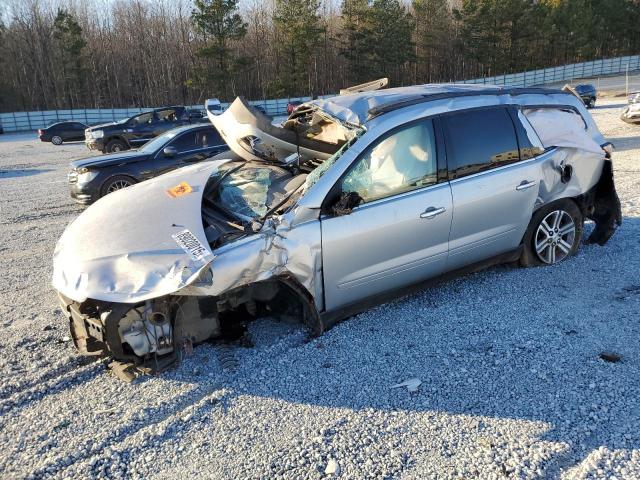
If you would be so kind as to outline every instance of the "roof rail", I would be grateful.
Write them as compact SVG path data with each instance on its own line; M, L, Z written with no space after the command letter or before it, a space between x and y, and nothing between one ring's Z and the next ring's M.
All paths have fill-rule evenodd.
M374 107L368 110L368 118L369 120L383 114L405 107L442 99L472 96L493 95L511 95L513 96L527 94L566 94L571 95L571 93L557 89L537 87L530 87L526 88L518 87L498 87L496 88L480 89L476 90L455 92L448 92L420 95L384 105Z

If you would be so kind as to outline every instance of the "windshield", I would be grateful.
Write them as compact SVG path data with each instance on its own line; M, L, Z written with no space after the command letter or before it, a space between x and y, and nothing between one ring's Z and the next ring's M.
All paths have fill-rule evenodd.
M292 177L291 173L283 168L273 165L247 164L238 169L236 164L231 163L220 169L218 176L221 180L216 191L213 201L240 219L249 221L263 217L270 209L284 198L295 185L291 184Z
M146 153L153 153L161 148L172 139L176 136L176 133L172 131L169 131L151 140L138 149L138 151Z

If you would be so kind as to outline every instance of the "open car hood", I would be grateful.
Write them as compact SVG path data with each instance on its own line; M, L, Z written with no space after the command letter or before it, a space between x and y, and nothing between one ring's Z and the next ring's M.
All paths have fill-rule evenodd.
M174 292L194 282L213 259L203 228L201 213L202 196L207 181L226 160L216 160L185 167L108 195L89 207L67 227L55 248L54 259L53 286L64 295L80 303L88 298L113 302L134 303Z
M327 159L337 151L345 141L345 132L340 124L324 120L308 111L311 122L305 123L290 120L294 117L303 117L299 108L282 127L273 125L272 119L253 107L243 97L238 97L224 113L217 115L207 111L208 118L234 153L246 160L259 160L282 161L288 156L294 153L299 153L302 159Z

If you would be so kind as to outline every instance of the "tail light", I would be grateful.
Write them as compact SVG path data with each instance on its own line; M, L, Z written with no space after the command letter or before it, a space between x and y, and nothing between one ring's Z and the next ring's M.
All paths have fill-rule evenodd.
M43 135L43 131L42 129L38 129L38 135L41 136Z

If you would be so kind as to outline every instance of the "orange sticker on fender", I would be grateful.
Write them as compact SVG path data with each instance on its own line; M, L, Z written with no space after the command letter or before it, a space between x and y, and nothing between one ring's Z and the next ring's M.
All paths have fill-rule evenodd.
M191 193L193 190L189 184L185 182L182 182L176 186L165 191L170 197L174 198L182 196Z

